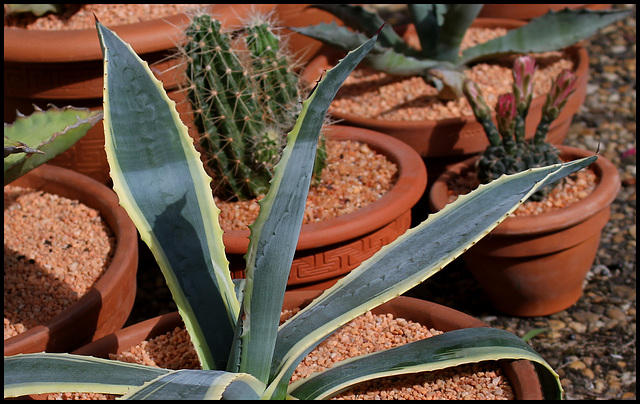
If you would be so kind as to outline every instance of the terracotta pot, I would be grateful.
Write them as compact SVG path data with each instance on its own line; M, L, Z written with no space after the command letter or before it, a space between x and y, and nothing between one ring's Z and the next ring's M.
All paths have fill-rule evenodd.
M441 331L451 331L457 329L479 327L488 327L488 325L475 318L445 306L411 297L400 296L371 310L375 314L391 313L395 317L401 317ZM173 312L128 327L74 351L73 353L108 358L110 353L121 353L143 341L173 330L177 327L183 326L181 318L177 312ZM532 364L525 360L500 360L500 365L510 382L515 394L518 399L542 399L542 392L538 377ZM316 290L286 291L283 309L291 309L305 306L322 292Z
M411 146L424 158L428 171L430 185L450 165L464 160L484 150L488 145L486 134L473 115L439 120L413 121L396 121L367 118L332 111L333 118L343 120L344 124L366 128L387 134L403 141ZM566 136L573 117L585 100L588 77L589 58L585 49L579 44L567 49L568 55L575 60L578 79L576 85L577 89L569 98L565 107L558 118L551 125L547 139L554 144L561 144ZM327 69L335 64L345 54L324 46L316 58L312 59L303 72L302 77L310 83L314 81ZM532 99L527 121L527 133L532 137L540 120L545 99L544 95ZM512 29L525 25L524 21L500 19L484 19L480 18L473 22L472 27L485 28L503 27ZM405 36L415 35L415 28L412 24L407 26ZM495 112L492 117L495 121Z
M104 274L89 291L76 302L45 323L32 328L14 337L4 340L4 355L45 351L50 352L66 352L120 329L125 323L132 309L136 292L136 275L138 260L137 230L122 207L120 207L116 194L104 185L86 176L70 170L46 164L13 181L11 185L33 188L76 200L98 211L114 233L117 241L116 249L111 263Z
M275 9L276 17L278 18L279 26L283 27L283 34L287 36L288 47L296 59L305 64L315 56L322 46L322 42L300 34L299 34L285 27L302 27L324 23L329 23L337 19L330 13L319 9L309 8L312 4L276 4ZM335 22L342 25L340 21Z
M550 10L557 11L567 8L576 9L603 10L607 10L611 8L613 4L485 4L478 16L484 18L499 18L525 20L527 21L541 16Z
M17 110L26 115L33 113L33 103L44 109L51 103L59 107L70 105L89 108L93 110L102 108L103 70L102 54L96 30L91 29L60 31L40 31L4 27L4 123L12 123L15 119ZM180 106L184 105L185 96L177 90L182 82L182 75L178 69L170 69L177 64L176 60L167 60L168 56L175 54L175 46L182 34L181 27L186 26L188 18L184 13L165 18L112 27L123 40L130 44L143 60L147 61L163 84L170 97ZM50 163L83 173L105 184L110 184L109 168L104 149L103 125L100 121L79 141L64 153L50 161ZM221 4L210 6L211 13L229 25L236 25L253 8L259 11L273 10L273 4L247 5Z
M543 316L558 312L572 306L581 297L586 274L592 266L597 253L601 233L610 216L610 207L620 188L620 179L616 166L600 155L592 166L598 178L598 184L594 191L585 198L563 209L532 216L509 217L484 238L462 255L465 264L485 291L496 308L505 313L517 316ZM439 211L447 204L448 198L447 182L463 171L472 169L476 157L453 166L434 183L429 195L430 204L434 211ZM593 155L592 152L568 146L558 146L563 159L568 161Z
M411 209L423 194L427 183L427 174L421 158L414 150L398 140L383 134L360 128L338 125L332 125L326 133L328 139L340 139L357 141L368 144L372 150L384 155L398 167L398 177L392 189L380 199L357 211L317 223L303 224L288 282L288 288L301 288L324 289L334 284L338 279L357 267L360 263L373 255L384 245L388 244L406 231L411 225ZM227 254L231 263L232 277L237 278L243 277L244 259L249 243L249 230L225 231L223 238Z

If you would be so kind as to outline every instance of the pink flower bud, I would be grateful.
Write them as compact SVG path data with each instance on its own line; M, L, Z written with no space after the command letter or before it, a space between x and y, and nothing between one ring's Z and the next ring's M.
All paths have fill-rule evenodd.
M535 59L530 56L526 55L517 57L514 62L513 71L513 76L514 80L513 89L519 111L524 111L528 108L532 99L533 91L533 78L537 68L535 65Z
M566 103L568 98L575 90L575 85L577 81L577 76L571 70L565 69L560 73L552 84L550 92L548 93L546 101L543 107L543 115L552 120L556 119Z
M499 96L496 108L497 121L500 134L512 134L515 128L515 119L517 112L515 96L512 94L503 94Z
M472 108L476 117L481 118L490 119L491 113L490 109L486 103L476 83L469 79L466 79L463 84L463 92L466 96L467 100Z
M575 89L575 84L577 80L575 73L568 69L565 69L558 75L555 81L552 85L551 94L553 98L552 104L554 107L561 108L560 104L565 102L567 99Z

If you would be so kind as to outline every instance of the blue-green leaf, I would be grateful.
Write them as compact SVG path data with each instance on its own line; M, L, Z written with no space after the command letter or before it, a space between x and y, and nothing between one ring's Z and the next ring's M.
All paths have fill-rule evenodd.
M629 10L618 10L594 11L582 9L567 9L556 12L551 10L546 14L532 20L527 24L519 28L509 31L506 35L475 46L464 51L459 64L467 64L508 53L538 53L559 50L578 42L589 37L599 30L629 15Z
M459 198L439 212L431 215L421 224L409 230L393 242L385 246L375 255L348 274L283 325L279 330L272 372L275 381L288 380L298 362L321 341L336 329L369 310L400 295L439 271L486 235L538 189L552 183L569 174L587 166L596 160L596 155L568 163L533 169L512 175L502 177Z
M260 211L255 223L251 225L250 245L246 256L246 269L247 285L243 300L241 322L238 328L238 353L239 372L250 373L266 384L272 364L272 357L285 290L301 228L315 157L320 131L330 104L342 83L374 45L377 38L375 36L351 52L335 67L326 72L306 101L293 129L287 136L288 142L276 167L269 191L264 199L260 200Z
M210 177L205 173L202 163L185 126L180 120L173 101L168 98L160 82L154 77L147 64L140 59L131 48L114 33L97 22L97 26L104 56L105 79L104 90L104 113L105 145L115 190L123 206L153 253L164 275L204 369L224 369L230 351L239 308L224 251L221 228L218 222L219 209L215 205L210 187Z
M169 370L129 363L77 355L53 353L37 353L35 354L21 354L4 358L4 397L16 397L31 394L37 394L57 392L88 392L110 394L123 394L133 387L140 386L147 382L170 372Z
M545 390L554 392L549 399L561 399L562 389L558 375L539 354L534 351L529 345L514 335L506 331L487 327L456 330L393 348L348 359L337 363L329 369L291 383L289 389L291 395L299 399L307 400L328 398L360 382L384 377L444 369L461 365L491 360L512 359L526 359L540 364L543 371L549 374L550 378L544 377L544 381L554 380L552 384Z
M153 380L126 395L125 399L136 400L258 400L265 386L251 375L212 370L193 370L189 369L172 372Z

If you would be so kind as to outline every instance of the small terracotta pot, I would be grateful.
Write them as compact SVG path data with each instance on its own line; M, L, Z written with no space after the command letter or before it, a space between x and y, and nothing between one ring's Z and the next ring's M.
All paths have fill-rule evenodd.
M479 327L488 327L488 325L475 318L445 306L411 297L400 296L371 310L375 314L382 314L389 313L396 317L401 317L441 331L451 331L457 329ZM120 353L127 350L141 342L183 326L182 321L177 311L127 327L77 350L72 353L108 358L110 353ZM499 362L511 385L517 398L522 399L538 400L542 399L542 392L540 383L534 367L528 360L504 360ZM323 292L316 290L286 291L283 309L292 309L305 306Z
M11 27L4 27L4 123L12 123L16 118L16 109L27 116L34 111L33 103L44 109L51 103L59 107L70 105L89 108L93 110L102 109L103 69L102 54L96 29L56 31L30 30ZM182 13L173 16L131 24L110 27L149 64L171 98L176 101L180 113L186 98L179 88L183 83L183 74L176 68L177 60L167 58L176 54L176 46L188 21L187 15ZM65 152L48 163L72 169L91 177L104 184L110 184L109 168L104 149L104 136L102 122L97 122L86 135ZM229 26L234 26L252 10L267 12L274 8L274 4L241 5L235 4L209 5L211 13Z
M400 141L384 134L360 128L338 125L333 125L328 128L326 135L328 139L359 141L368 145L373 150L385 156L398 167L397 179L392 189L380 199L357 211L334 218L315 223L303 224L288 282L288 288L298 288L325 289L373 255L384 245L388 244L406 231L411 225L411 209L423 194L427 183L427 174L421 158L415 151ZM232 277L237 278L244 277L244 255L248 250L250 230L233 230L224 232L223 239L228 257L231 263Z
M614 200L620 188L620 180L617 168L606 158L600 156L592 166L597 176L598 184L594 191L585 198L563 209L532 216L509 217L488 235L462 255L465 264L485 291L496 308L505 313L516 316L544 316L564 310L578 301L582 294L585 277L596 257L601 233L610 216L610 205ZM448 202L448 188L447 183L464 171L473 169L476 157L451 167L437 179L429 193L429 200L433 211L440 211ZM595 153L568 146L556 146L561 152L561 159L568 161L589 156Z
M411 121L397 121L369 118L337 112L330 112L334 118L341 120L346 124L366 128L387 134L403 141L415 149L424 159L429 175L430 184L451 165L464 160L484 150L488 145L486 134L473 115L439 120ZM547 138L550 143L561 144L566 136L573 117L585 100L588 81L589 58L585 48L578 44L567 49L567 54L574 59L576 66L575 72L578 77L576 84L576 90L569 98L559 117L551 125ZM302 78L311 84L345 55L344 53L325 46L321 49L316 57L312 59L302 73ZM526 119L528 138L532 137L540 120L545 99L544 94L533 99ZM495 28L500 27L512 29L522 26L526 22L517 20L477 18L471 27L484 28ZM406 26L405 37L416 35L413 24ZM495 122L495 113L491 113Z
M36 189L76 200L98 211L114 233L117 241L115 253L111 263L103 275L89 291L77 301L45 323L34 327L14 337L4 340L4 356L13 355L18 353L51 352L67 352L91 341L102 337L120 329L125 323L132 309L136 292L136 276L138 261L137 230L119 202L115 193L104 185L86 176L70 170L45 164L14 181L11 185Z
M566 8L575 9L602 10L607 10L611 8L613 4L485 4L478 16L484 18L499 18L525 20L526 21L539 17L551 10L556 12Z

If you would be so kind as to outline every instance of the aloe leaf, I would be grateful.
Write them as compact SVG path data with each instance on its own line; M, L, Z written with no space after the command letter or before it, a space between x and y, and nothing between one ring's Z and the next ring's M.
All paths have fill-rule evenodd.
M5 147L4 168L4 186L23 175L59 155L72 146L90 130L102 117L102 110L92 111L88 109L71 107L58 108L51 105L49 109L45 111L36 107L36 111L28 116L20 115L13 124L4 124L4 143Z
M465 35L470 25L475 19L482 8L484 4L450 4L444 17L444 22L439 30L435 46L426 50L428 57L453 63L457 61L459 57L460 46Z
M335 364L330 369L312 374L308 377L291 383L288 390L291 395L302 400L325 399L361 382L384 377L444 369L456 366L490 360L513 359L525 359L539 364L541 369L537 369L548 374L540 380L548 383L543 390L548 394L547 399L561 399L562 389L558 375L543 358L525 342L507 331L487 327L456 330L396 347L348 359Z
M445 61L426 59L419 59L396 52L391 49L380 50L374 49L364 60L368 66L375 70L395 75L419 75L426 76L431 69L441 69L451 71L455 70L455 65Z
M229 400L233 399L252 400L258 400L265 386L251 375L212 370L195 370L187 369L168 373L149 382L127 394L124 398L131 400L185 400Z
M330 104L342 83L375 44L378 37L374 36L344 58L319 81L307 100L303 102L302 110L293 129L287 136L287 145L277 166L266 197L260 201L260 213L251 228L249 248L245 257L247 262L246 271L247 284L242 305L242 321L237 330L239 340L239 359L239 371L249 373L267 383L272 362L272 357L285 290L302 223L320 131Z
M117 361L103 359L86 356L57 353L37 353L33 354L20 354L4 358L4 398L15 397L31 394L39 394L55 392L90 392L108 394L125 394L128 390L171 372L170 370Z
M363 33L368 38L378 34L378 42L382 47L391 48L398 52L406 54L414 54L417 52L408 46L402 38L394 31L392 26L388 24L376 13L367 10L361 6L346 4L316 4L311 7L329 12L344 22L346 26L351 27L354 31L350 31L353 37L355 31ZM365 41L360 41L358 44L345 50L349 51L354 49Z
M519 28L509 31L506 35L475 46L464 51L458 64L463 65L504 54L515 53L538 53L552 51L565 48L591 36L597 31L629 15L630 10L618 10L596 11L581 9L566 9L556 12L551 10L546 14L532 20L527 24Z
M436 273L486 235L538 189L554 182L569 174L587 166L597 160L596 155L567 163L533 169L512 175L506 175L463 196L437 213L430 215L423 223L409 230L347 275L280 327L273 363L278 365L271 369L275 384L289 379L298 362L333 331L365 312L400 295Z
M433 51L436 45L439 34L440 28L444 20L444 16L449 6L445 4L407 4L408 9L417 33L421 48L421 57L429 58L433 56Z
M445 61L426 59L419 59L414 56L415 52L409 53L398 52L397 50L389 48L384 48L377 44L364 59L365 64L375 70L390 74L401 75L424 75L429 69L438 68L452 70L456 68L456 65ZM305 27L291 27L290 29L296 32L327 43L346 52L356 48L365 41L368 40L366 36L360 33L356 33L344 27L338 26L333 22L329 24L321 24Z
M239 308L225 255L221 229L218 220L219 210L214 203L210 185L211 179L205 172L199 155L193 145L193 140L176 112L175 103L168 98L160 82L154 77L147 64L138 57L129 45L100 23L96 22L104 57L105 80L104 89L104 113L105 145L115 190L123 206L153 253L163 273L204 369L224 369L229 355Z
M343 26L339 26L334 21L328 24L324 23L303 27L286 27L295 32L321 41L346 52L348 52L356 48L366 41L368 38L365 34L353 31Z

